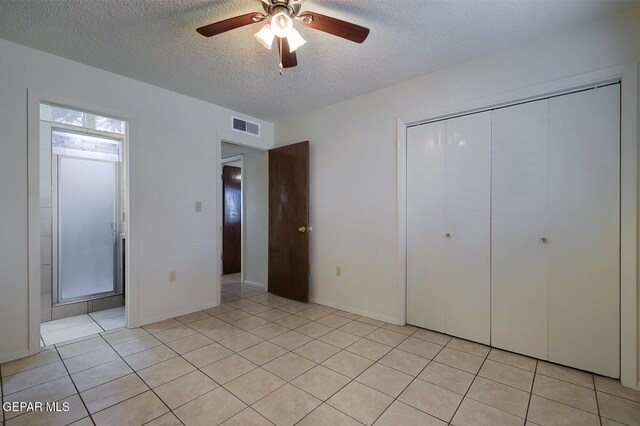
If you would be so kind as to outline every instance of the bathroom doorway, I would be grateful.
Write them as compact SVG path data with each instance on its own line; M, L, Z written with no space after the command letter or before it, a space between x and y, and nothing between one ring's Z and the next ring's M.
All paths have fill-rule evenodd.
M41 345L47 345L125 326L124 307L124 244L126 236L124 225L125 209L123 157L126 134L126 121L54 105L40 104L40 158L41 286Z

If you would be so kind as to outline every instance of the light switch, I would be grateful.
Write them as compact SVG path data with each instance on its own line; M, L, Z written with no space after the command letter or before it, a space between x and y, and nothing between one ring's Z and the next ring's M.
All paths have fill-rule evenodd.
M202 212L202 202L200 201L196 201L195 204L195 211L198 212Z

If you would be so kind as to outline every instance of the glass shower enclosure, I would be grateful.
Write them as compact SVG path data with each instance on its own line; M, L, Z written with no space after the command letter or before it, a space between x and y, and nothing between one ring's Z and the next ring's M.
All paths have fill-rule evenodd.
M53 280L54 302L63 303L89 299L117 293L117 266L118 244L121 227L120 220L120 199L122 145L121 140L64 129L53 128L51 133L52 153L53 224L57 232L53 233L54 260L53 265Z

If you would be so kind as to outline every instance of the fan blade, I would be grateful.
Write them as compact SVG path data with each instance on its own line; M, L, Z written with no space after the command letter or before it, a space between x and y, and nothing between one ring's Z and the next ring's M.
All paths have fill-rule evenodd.
M369 33L369 29L358 25L320 14L313 12L308 12L306 11L299 14L300 19L299 22L308 27L341 37L357 43L362 43L367 37Z
M295 52L289 52L289 46L287 38L278 38L278 44L281 63L283 68L289 68L297 66L297 56Z
M206 37L210 37L234 29L261 21L264 19L264 15L257 12L250 13L238 16L221 21L197 28L197 32Z

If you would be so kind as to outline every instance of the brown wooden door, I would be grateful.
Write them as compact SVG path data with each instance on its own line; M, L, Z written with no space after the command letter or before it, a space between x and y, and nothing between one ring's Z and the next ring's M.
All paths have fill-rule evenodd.
M241 272L241 169L237 167L227 166L223 166L223 173L222 177L223 181L223 275Z
M309 254L308 217L309 159L309 143L307 141L269 150L269 245L268 268L268 291L287 298L308 302Z

